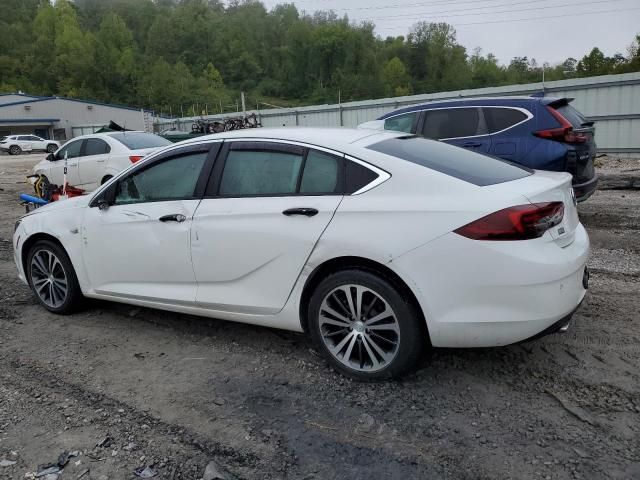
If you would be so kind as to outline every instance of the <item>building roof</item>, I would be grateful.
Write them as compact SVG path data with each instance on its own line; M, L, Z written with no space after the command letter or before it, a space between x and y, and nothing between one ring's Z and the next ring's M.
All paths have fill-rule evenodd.
M25 100L18 101L2 104L0 104L0 108L24 104L55 100L62 100L97 105L136 111L140 111L141 109L117 104L113 104L88 100L70 98L66 97L53 96L43 96L29 95L22 93L6 93L0 95L1 96L17 95L15 96L25 97ZM149 113L150 110L143 109Z

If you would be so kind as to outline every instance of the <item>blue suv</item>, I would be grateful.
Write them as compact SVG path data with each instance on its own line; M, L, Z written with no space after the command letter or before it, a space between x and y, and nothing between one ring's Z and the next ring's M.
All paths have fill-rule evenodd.
M451 100L422 104L400 109L384 115L374 122L376 127L421 135L475 151L495 156L534 169L570 172L573 177L573 187L577 201L584 201L596 190L597 182L593 161L596 153L593 122L589 121L578 111L570 105L572 98L533 97L503 97Z

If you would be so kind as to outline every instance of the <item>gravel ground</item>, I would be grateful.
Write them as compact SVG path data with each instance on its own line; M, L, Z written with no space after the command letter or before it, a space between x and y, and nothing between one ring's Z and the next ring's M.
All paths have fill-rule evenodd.
M16 199L27 171L41 156L0 157L0 478L32 478L39 465L55 462L62 451L78 451L79 456L69 460L61 479L131 479L136 469L150 466L162 479L198 479L212 460L226 479L367 479L452 478L475 479L537 478L548 479L640 478L640 240L640 191L600 191L580 207L581 217L589 231L593 244L591 288L569 332L525 344L493 349L432 351L414 374L394 383L358 384L333 373L302 335L115 304L92 302L84 312L63 318L43 311L16 277L10 242L14 221L23 212Z

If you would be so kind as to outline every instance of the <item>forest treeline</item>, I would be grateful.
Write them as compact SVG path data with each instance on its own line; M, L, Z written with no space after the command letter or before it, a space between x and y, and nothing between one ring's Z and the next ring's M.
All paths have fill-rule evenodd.
M206 109L208 113L235 111L239 92L246 91L249 109L264 101L261 107L327 103L383 97L541 81L543 65L526 56L513 58L507 66L499 64L496 57L479 49L470 51L458 43L455 30L450 24L429 22L428 17L414 24L406 36L382 38L376 35L373 23L355 23L330 11L302 12L291 4L279 5L268 11L260 1L174 0L58 0L53 4L47 0L4 0L0 22L0 92L24 91L33 94L67 96L151 108L159 112L185 115ZM640 71L640 38L639 34L622 53L609 57L596 47L581 59L571 58L545 69L546 80Z

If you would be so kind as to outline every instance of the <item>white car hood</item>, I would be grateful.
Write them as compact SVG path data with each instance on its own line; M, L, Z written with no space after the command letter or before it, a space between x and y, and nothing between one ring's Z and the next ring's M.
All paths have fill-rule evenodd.
M55 201L38 208L27 214L24 217L49 213L56 211L60 211L86 207L89 203L93 195L89 194L62 200Z

